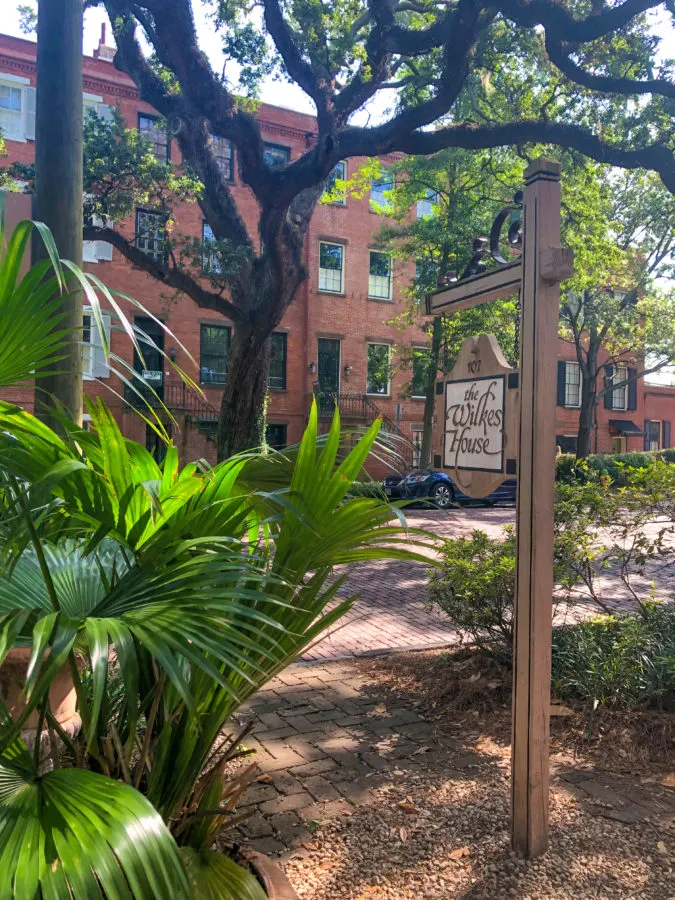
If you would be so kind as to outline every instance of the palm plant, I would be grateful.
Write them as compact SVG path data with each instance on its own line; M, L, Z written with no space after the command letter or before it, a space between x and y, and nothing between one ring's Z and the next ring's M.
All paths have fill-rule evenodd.
M228 897L253 900L265 895L256 880L227 857L210 850L217 831L231 817L234 793L224 800L224 764L232 754L232 744L222 739L222 729L238 706L350 608L353 598L337 599L343 580L331 576L334 564L388 557L415 558L415 544L427 538L406 531L393 508L373 498L345 499L377 438L377 422L348 453L341 446L338 414L326 439L319 438L315 408L300 446L293 454L242 454L211 469L180 465L172 445L160 466L143 447L124 438L105 404L90 405L91 432L65 420L59 436L22 409L0 402L0 665L14 646L30 647L21 709L14 713L0 705L0 897ZM76 739L64 733L50 708L49 685L66 665L76 687L82 730ZM0 322L6 321L3 304L21 290L36 329L41 315L52 318L44 333L43 353L59 355L59 344L52 331L58 304L41 312L16 278L5 279L0 263ZM38 734L49 733L54 770L42 773L40 739L30 753L21 736L29 717L38 713ZM29 364L0 373L0 385L28 375L45 361L34 353Z

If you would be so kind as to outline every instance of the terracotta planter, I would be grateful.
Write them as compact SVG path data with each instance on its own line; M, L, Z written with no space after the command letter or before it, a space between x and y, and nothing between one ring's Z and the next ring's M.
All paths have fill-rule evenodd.
M15 721L25 709L25 701L20 695L26 676L26 672L31 652L30 647L11 649L0 667L0 693ZM81 725L80 717L76 710L77 702L76 692L67 663L61 668L52 681L49 694L51 711L54 717L66 734L72 736L77 733ZM39 715L35 709L28 718L24 726L23 737L33 736L37 728Z
M270 900L299 900L299 897L282 871L274 861L263 854L253 851L245 851L242 855L249 864L262 884Z

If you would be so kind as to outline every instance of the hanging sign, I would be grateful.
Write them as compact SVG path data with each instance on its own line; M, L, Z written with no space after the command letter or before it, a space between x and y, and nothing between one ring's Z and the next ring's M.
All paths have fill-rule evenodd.
M443 439L434 466L448 472L462 492L468 496L477 498L489 495L503 480L516 475L516 427L518 407L518 374L506 361L495 337L490 334L466 339L448 380L437 384L436 421L443 426L437 429Z

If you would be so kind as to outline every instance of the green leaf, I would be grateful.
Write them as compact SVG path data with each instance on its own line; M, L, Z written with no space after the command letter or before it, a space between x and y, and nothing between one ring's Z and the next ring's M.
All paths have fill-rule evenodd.
M232 859L222 854L209 850L198 852L189 847L183 847L180 852L185 863L190 884L194 891L195 900L266 900L267 895L254 875L235 863Z
M14 760L0 759L0 897L33 899L37 896L89 900L105 896L106 900L175 900L192 897L177 846L159 815L145 798L132 788L91 772L79 769L61 769L39 776L29 770L24 757Z

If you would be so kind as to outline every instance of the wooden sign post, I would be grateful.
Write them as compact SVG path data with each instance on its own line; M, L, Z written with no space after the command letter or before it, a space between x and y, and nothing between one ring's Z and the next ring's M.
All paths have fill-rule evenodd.
M549 780L549 719L553 575L553 527L556 387L559 299L559 282L573 274L572 252L560 248L560 164L540 157L526 169L523 199L522 251L521 259L507 263L495 249L506 214L499 214L496 239L492 241L492 256L503 265L475 273L427 296L427 313L450 313L499 298L507 298L519 290L522 310L520 328L520 412L517 438L511 437L510 448L518 447L517 542L516 589L514 616L512 749L512 843L517 852L533 858L546 850L548 838ZM443 410L444 436L443 463L449 462L464 476L472 496L484 496L509 475L506 456L501 471L492 470L490 479L475 470L467 477L474 460L447 456L447 396L455 397L459 389L445 386ZM509 446L509 429L506 423L504 448ZM488 400L496 409L498 391Z

